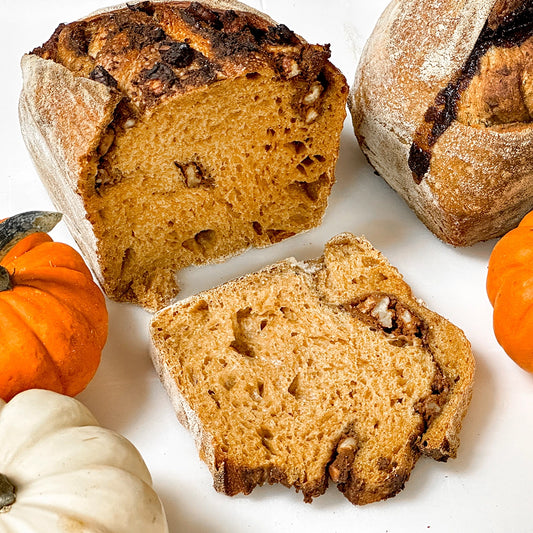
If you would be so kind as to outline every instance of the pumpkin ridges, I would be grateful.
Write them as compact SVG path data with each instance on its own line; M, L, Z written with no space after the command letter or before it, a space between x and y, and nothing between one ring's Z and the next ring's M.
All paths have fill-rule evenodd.
M490 257L487 278L487 292L489 299L493 305L497 294L506 276L513 276L514 269L520 269L528 265L533 269L533 230L526 226L522 229L520 226L507 234L496 244Z
M16 271L12 277L16 288L23 286L39 290L52 296L83 316L87 323L91 324L94 330L95 337L92 342L100 349L104 347L107 337L107 330L108 318L104 295L92 280L88 280L82 273L62 267L47 268L42 267L34 269L30 272L22 271Z
M36 247L46 242L54 242L49 235L45 233L38 232L30 235L17 243L14 247L10 249L0 262L4 266L8 265L9 263L27 252L31 249Z
M122 436L96 425L72 426L59 429L40 436L38 440L30 447L25 447L16 456L16 467L10 467L10 474L15 476L20 483L30 483L35 476L40 478L88 468L94 465L94 455L99 456L99 465L119 468L126 471L148 483L151 483L151 477L139 453L132 444ZM41 458L54 456L54 450L61 450L61 455L54 461L43 462ZM119 447L122 453L116 453Z
M51 241L41 242L37 241L37 245L16 257L16 270L21 271L43 267L54 268L58 267L71 269L81 273L92 280L92 275L82 258L75 250L68 245ZM9 255L0 263L9 270L13 270L13 260L9 261L5 261ZM12 250L15 250L17 246L24 243L26 238L15 246ZM31 240L36 234L34 234L27 238Z
M522 271L516 271L512 277L508 276L502 285L495 299L494 309L493 324L495 335L499 343L518 365L529 372L533 372L533 343L531 339L531 332L533 332L533 276L530 269L522 269Z
M35 387L35 382L38 381L42 387L61 393L63 389L56 367L48 357L45 348L16 311L4 299L0 297L0 345L2 349L0 353L0 396L4 401L8 401L19 392L26 389Z
M44 390L32 389L20 393L6 404L0 401L0 461L3 467L9 466L9 471L3 470L11 475L13 462L18 462L20 456L24 454L24 449L31 447L52 433L66 428L98 425L97 421L87 407L76 400L67 396L59 395L55 398L49 394L43 395ZM40 408L43 406L35 401L39 399L44 400L54 412L53 418ZM18 412L25 412L24 420L20 420L20 416L14 414Z
M39 340L56 369L63 388L61 392L70 396L74 396L83 390L95 373L99 363L101 350L98 334L90 322L81 312L65 303L52 294L30 287L18 285L13 290L2 295L4 301L8 302L24 321L27 326ZM44 315L48 316L46 323L39 319ZM63 354L69 354L67 359Z

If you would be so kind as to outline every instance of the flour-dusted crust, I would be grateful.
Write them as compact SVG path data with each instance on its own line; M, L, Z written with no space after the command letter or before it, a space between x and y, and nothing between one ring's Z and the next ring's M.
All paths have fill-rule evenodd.
M517 224L523 215L533 207L533 127L530 121L496 125L468 124L455 119L433 146L429 169L417 184L408 163L412 144L428 110L434 105L437 95L464 67L489 16L511 2L496 2L492 0L393 0L380 18L363 52L349 99L355 132L364 154L375 169L405 200L418 216L439 238L454 245L465 246L501 235Z
M263 247L315 226L322 218L332 184L348 88L343 76L328 60L330 47L311 44L253 8L232 0L210 0L200 3L159 1L151 2L129 2L101 10L69 25L60 25L48 42L22 58L23 87L19 107L22 133L31 155L56 207L65 214L66 223L107 295L114 300L135 302L153 311L169 303L179 290L175 273L186 266L221 261L252 246ZM172 136L165 121L173 114L163 112L183 97L193 111L200 107L189 102L221 102L222 86L234 81L242 97L223 104L227 119L214 118L215 125L234 123L239 109L246 109L249 127L233 130L247 134L260 123L261 133L238 148L225 146L223 135L214 133L211 152L193 141L186 147L184 132ZM140 170L124 157L126 140L117 149L119 139L148 124L154 116L166 125L162 128L175 145L161 157L166 172ZM243 175L252 184L263 175L265 189L270 178L278 196L267 193L255 202L262 217L259 203L265 201L265 221L239 219L240 192L227 191L231 179L237 182ZM156 202L167 193L176 195L147 219L156 226L143 236L147 220L126 216L134 203L142 216L151 204L150 195L157 196ZM168 232L175 248L164 257L148 256L145 249L154 234ZM146 194L144 200L135 204L133 191L114 193L113 186L127 182ZM187 41L193 64L182 66L173 46ZM211 125L208 119L192 133L204 142ZM251 117L250 110L261 95L268 95L269 102ZM257 95L243 81L257 88L257 77L271 85ZM210 217L195 216L191 225L186 219L202 205ZM273 209L283 209L287 220L276 225ZM267 156L277 157L276 164L262 162L266 169L256 164L258 158ZM218 241L207 253L202 245L215 233ZM188 199L200 190L194 206L175 198L182 194ZM152 142L153 137L132 143L144 151ZM206 177L198 190L198 174L188 183L188 170ZM216 199L215 180L218 176L226 180ZM145 191L143 177L156 177L148 182L155 190ZM106 159L114 148L120 154L109 164ZM208 17L225 17L221 28ZM121 205L108 206L109 196L119 205L121 198L129 197ZM213 160L204 165L200 158L212 153ZM164 254L168 243L152 244ZM236 152L228 165L225 150ZM172 202L181 203L182 212L171 208ZM187 130L185 111L179 126ZM158 48L163 39L167 57ZM245 201L257 197L248 190ZM281 122L273 107L280 106ZM153 8L163 19L152 18ZM214 89L211 100L203 95ZM117 159L128 167L124 173ZM115 36L123 30L123 41ZM242 155L243 165L234 161ZM247 228L234 230L238 223ZM215 178L209 174L216 165ZM90 37L83 33L90 26Z
M456 456L461 425L471 398L475 365L470 346L461 330L416 299L398 271L367 240L342 233L326 243L323 258L302 263L289 259L190 297L156 313L150 324L153 362L182 424L191 430L201 457L210 468L216 490L231 495L251 492L256 485L279 483L302 490L306 502L322 494L327 488L329 476L353 504L364 504L393 496L403 488L420 454L443 461ZM343 303L371 293L386 294L395 299L427 325L424 341L429 359L435 366L431 399L419 400L409 399L417 412L426 412L424 424L414 426L406 437L388 433L379 437L369 435L357 409L344 414L326 457L300 464L290 463L292 454L315 458L316 448L307 448L315 439L303 437L289 426L287 440L275 441L278 453L266 460L257 461L250 453L250 440L257 436L249 427L262 431L261 410L267 409L267 419L273 421L272 434L277 435L281 430L276 421L284 413L269 414L271 402L275 402L271 387L273 382L283 394L287 368L292 368L291 349L281 346L275 333L268 333L270 321L267 317L281 305L284 313L293 309L294 301L278 294L288 294L300 283L311 288L303 307L313 308L315 295L324 303L326 316L331 309L341 324L346 316L334 310L343 307ZM261 327L267 352L257 351L258 362L270 359L284 361L279 373L266 377L264 398L257 398L262 404L248 412L246 397L226 393L227 369L237 372L239 387L246 388L251 379L246 362L243 369L226 348L235 334L235 309L246 306L263 319ZM356 465L348 476L344 470L350 470L350 461L335 460L336 448L347 436L358 443L367 458L366 438L377 448L370 459ZM293 427L305 424L315 432L328 432L321 414L311 414L303 421L299 410ZM351 391L357 396L360 387L375 380L375 389L394 390L394 384L381 382L383 375L364 374ZM372 407L372 400L361 400L360 407L365 417L386 425L387 416ZM309 325L304 338L311 340L320 334L315 315L299 315L298 321ZM304 391L309 398L332 386L327 374L322 374L320 388ZM377 345L364 347L360 356L366 362L373 352L388 349ZM339 390L352 378L348 369L345 375L336 377ZM221 359L225 364L215 374L208 361ZM392 440L397 453L389 458L385 440ZM348 335L341 341L348 352L351 341ZM210 409L211 393L217 402L218 410ZM238 418L230 406L242 405ZM252 332L253 326L244 324L243 331ZM330 338L332 351L338 339ZM293 452L283 457L285 446ZM291 411L297 408L291 404L283 408ZM307 472L296 477L295 470ZM390 402L392 407L396 397L394 392ZM378 471L390 469L388 476ZM391 365L402 364L393 358ZM400 350L396 356L401 357L406 354ZM412 361L418 370L419 361ZM328 450L328 442L321 444Z
M105 285L96 238L85 208L82 191L94 168L94 154L106 129L113 119L113 114L121 96L104 84L74 75L69 69L53 61L44 59L34 54L25 54L21 61L23 85L19 103L19 115L22 134L33 161L54 203L65 214L65 222L100 283ZM270 17L236 0L206 0L201 3L216 9L234 9L255 14L275 24ZM98 10L80 20L86 20L98 15L140 4L144 0L134 0ZM165 3L169 0L153 0L153 3Z

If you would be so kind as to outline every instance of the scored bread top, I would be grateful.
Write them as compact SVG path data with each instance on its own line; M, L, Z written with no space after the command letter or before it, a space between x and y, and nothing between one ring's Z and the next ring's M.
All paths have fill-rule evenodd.
M513 227L532 207L533 92L531 78L533 42L532 27L533 2L512 0L393 0L381 16L361 56L349 101L355 131L362 149L377 172L403 197L427 226L440 238L454 245L465 246L501 235Z
M416 300L396 269L365 240L343 233L327 243L323 258L301 264L290 259L177 303L157 313L152 320L153 360L182 423L193 432L201 456L211 468L216 489L227 494L248 493L258 484L279 482L302 491L306 502L323 493L330 478L353 504L364 504L389 497L401 490L421 452L441 461L456 455L460 425L470 399L475 361L463 332Z
M33 50L33 54L60 63L78 76L86 77L122 92L137 110L148 112L163 100L224 79L253 73L258 69L269 67L282 79L296 78L308 81L316 80L330 57L329 45L310 45L282 24L278 24L256 11L236 2L145 2L125 4L68 24L60 24L46 44Z

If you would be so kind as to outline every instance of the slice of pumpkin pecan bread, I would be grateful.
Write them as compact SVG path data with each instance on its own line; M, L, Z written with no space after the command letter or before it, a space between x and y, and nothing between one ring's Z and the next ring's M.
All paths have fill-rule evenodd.
M302 263L290 259L177 303L154 315L151 325L154 363L175 407L180 421L193 432L202 459L210 466L216 489L227 494L248 493L258 484L279 482L302 491L306 502L323 493L331 479L353 504L365 504L393 496L402 489L420 453L442 460L455 456L459 442L458 435L471 395L475 361L463 332L416 300L397 270L365 240L343 233L327 243L323 258Z

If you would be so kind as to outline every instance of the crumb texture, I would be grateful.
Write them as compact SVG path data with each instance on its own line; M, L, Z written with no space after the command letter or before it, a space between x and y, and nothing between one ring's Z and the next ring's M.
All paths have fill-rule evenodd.
M75 184L90 222L91 240L97 242L96 251L80 244L85 253L93 256L105 292L114 299L139 303L150 309L160 308L178 293L174 273L186 266L218 261L252 246L265 247L319 224L325 210L334 175L348 89L341 73L329 61L330 47L308 44L282 24L277 24L240 4L208 2L139 2L58 27L51 39L30 54L25 75L30 78L36 70L29 62L48 62L61 67L71 87L77 80L90 81L97 91L106 91L114 100L114 116L83 146L86 162L75 170ZM81 127L63 119L69 110L52 107L61 131L51 144L61 152L69 151L70 130ZM54 93L61 90L51 84L28 98L40 101L30 110L32 127L39 123L39 114L51 112L43 91ZM53 104L67 106L78 97L74 89ZM44 158L42 147L33 145L34 158ZM69 203L59 206L69 215ZM76 166L83 160L76 149Z
M459 330L418 303L399 274L367 241L343 233L328 243L323 257L306 270L293 262L281 263L166 308L155 315L151 325L155 364L178 411L178 418L194 433L201 457L209 464L217 490L228 494L247 493L262 483L280 483L301 490L307 502L323 493L331 480L353 504L365 504L392 496L402 489L421 452L442 460L455 455L458 442L457 434L469 400L474 364L468 343Z

